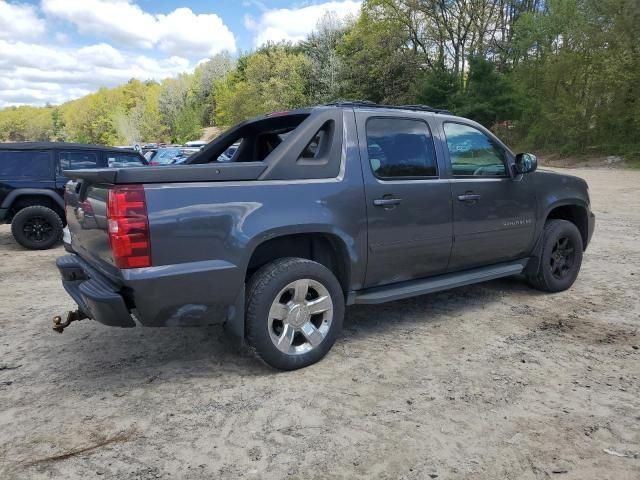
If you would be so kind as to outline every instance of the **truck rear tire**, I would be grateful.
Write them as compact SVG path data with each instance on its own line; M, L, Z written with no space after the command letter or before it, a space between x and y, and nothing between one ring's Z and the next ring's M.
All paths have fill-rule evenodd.
M583 254L583 244L581 234L574 224L565 220L554 219L546 222L543 231L540 266L537 273L528 277L529 283L536 289L547 292L558 292L563 291L571 287L575 281L580 270Z
M306 259L290 257L276 260L264 266L252 275L247 288L246 305L246 333L248 342L263 361L274 368L282 370L293 370L305 367L322 359L332 347L342 328L344 313L344 295L339 282L331 271L319 263Z
M62 218L53 210L47 207L39 205L24 207L12 218L11 228L12 234L17 242L27 249L38 250L49 249L62 239L63 225Z

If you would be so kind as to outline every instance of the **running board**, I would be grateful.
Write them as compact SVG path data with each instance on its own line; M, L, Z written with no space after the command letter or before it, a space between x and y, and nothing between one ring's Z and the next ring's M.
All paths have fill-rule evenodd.
M460 272L445 274L425 279L406 281L386 286L369 288L355 293L352 303L359 304L377 304L440 291L514 275L521 274L529 259L525 258L517 261L493 265Z

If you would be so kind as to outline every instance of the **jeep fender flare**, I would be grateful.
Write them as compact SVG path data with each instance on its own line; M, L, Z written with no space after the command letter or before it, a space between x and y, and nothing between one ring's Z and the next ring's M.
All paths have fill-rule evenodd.
M46 189L24 188L16 189L10 192L0 206L3 209L9 209L16 199L22 196L45 196L51 198L64 212L64 200L55 192Z

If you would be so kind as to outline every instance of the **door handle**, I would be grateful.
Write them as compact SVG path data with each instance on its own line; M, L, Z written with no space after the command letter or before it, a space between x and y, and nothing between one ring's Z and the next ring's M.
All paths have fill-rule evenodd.
M462 195L460 195L457 197L459 201L468 202L476 201L480 199L480 194L466 193Z
M374 199L373 204L376 206L384 206L382 207L394 206L400 204L402 200L401 198L382 198L378 199Z

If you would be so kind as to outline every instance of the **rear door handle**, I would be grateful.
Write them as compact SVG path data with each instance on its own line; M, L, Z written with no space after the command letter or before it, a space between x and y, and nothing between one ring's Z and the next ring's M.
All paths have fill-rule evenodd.
M381 198L379 199L375 199L372 203L376 206L394 206L400 204L402 200L401 198Z
M480 195L478 194L466 193L462 195L460 195L457 197L459 201L468 202L472 201L476 201L480 199Z

